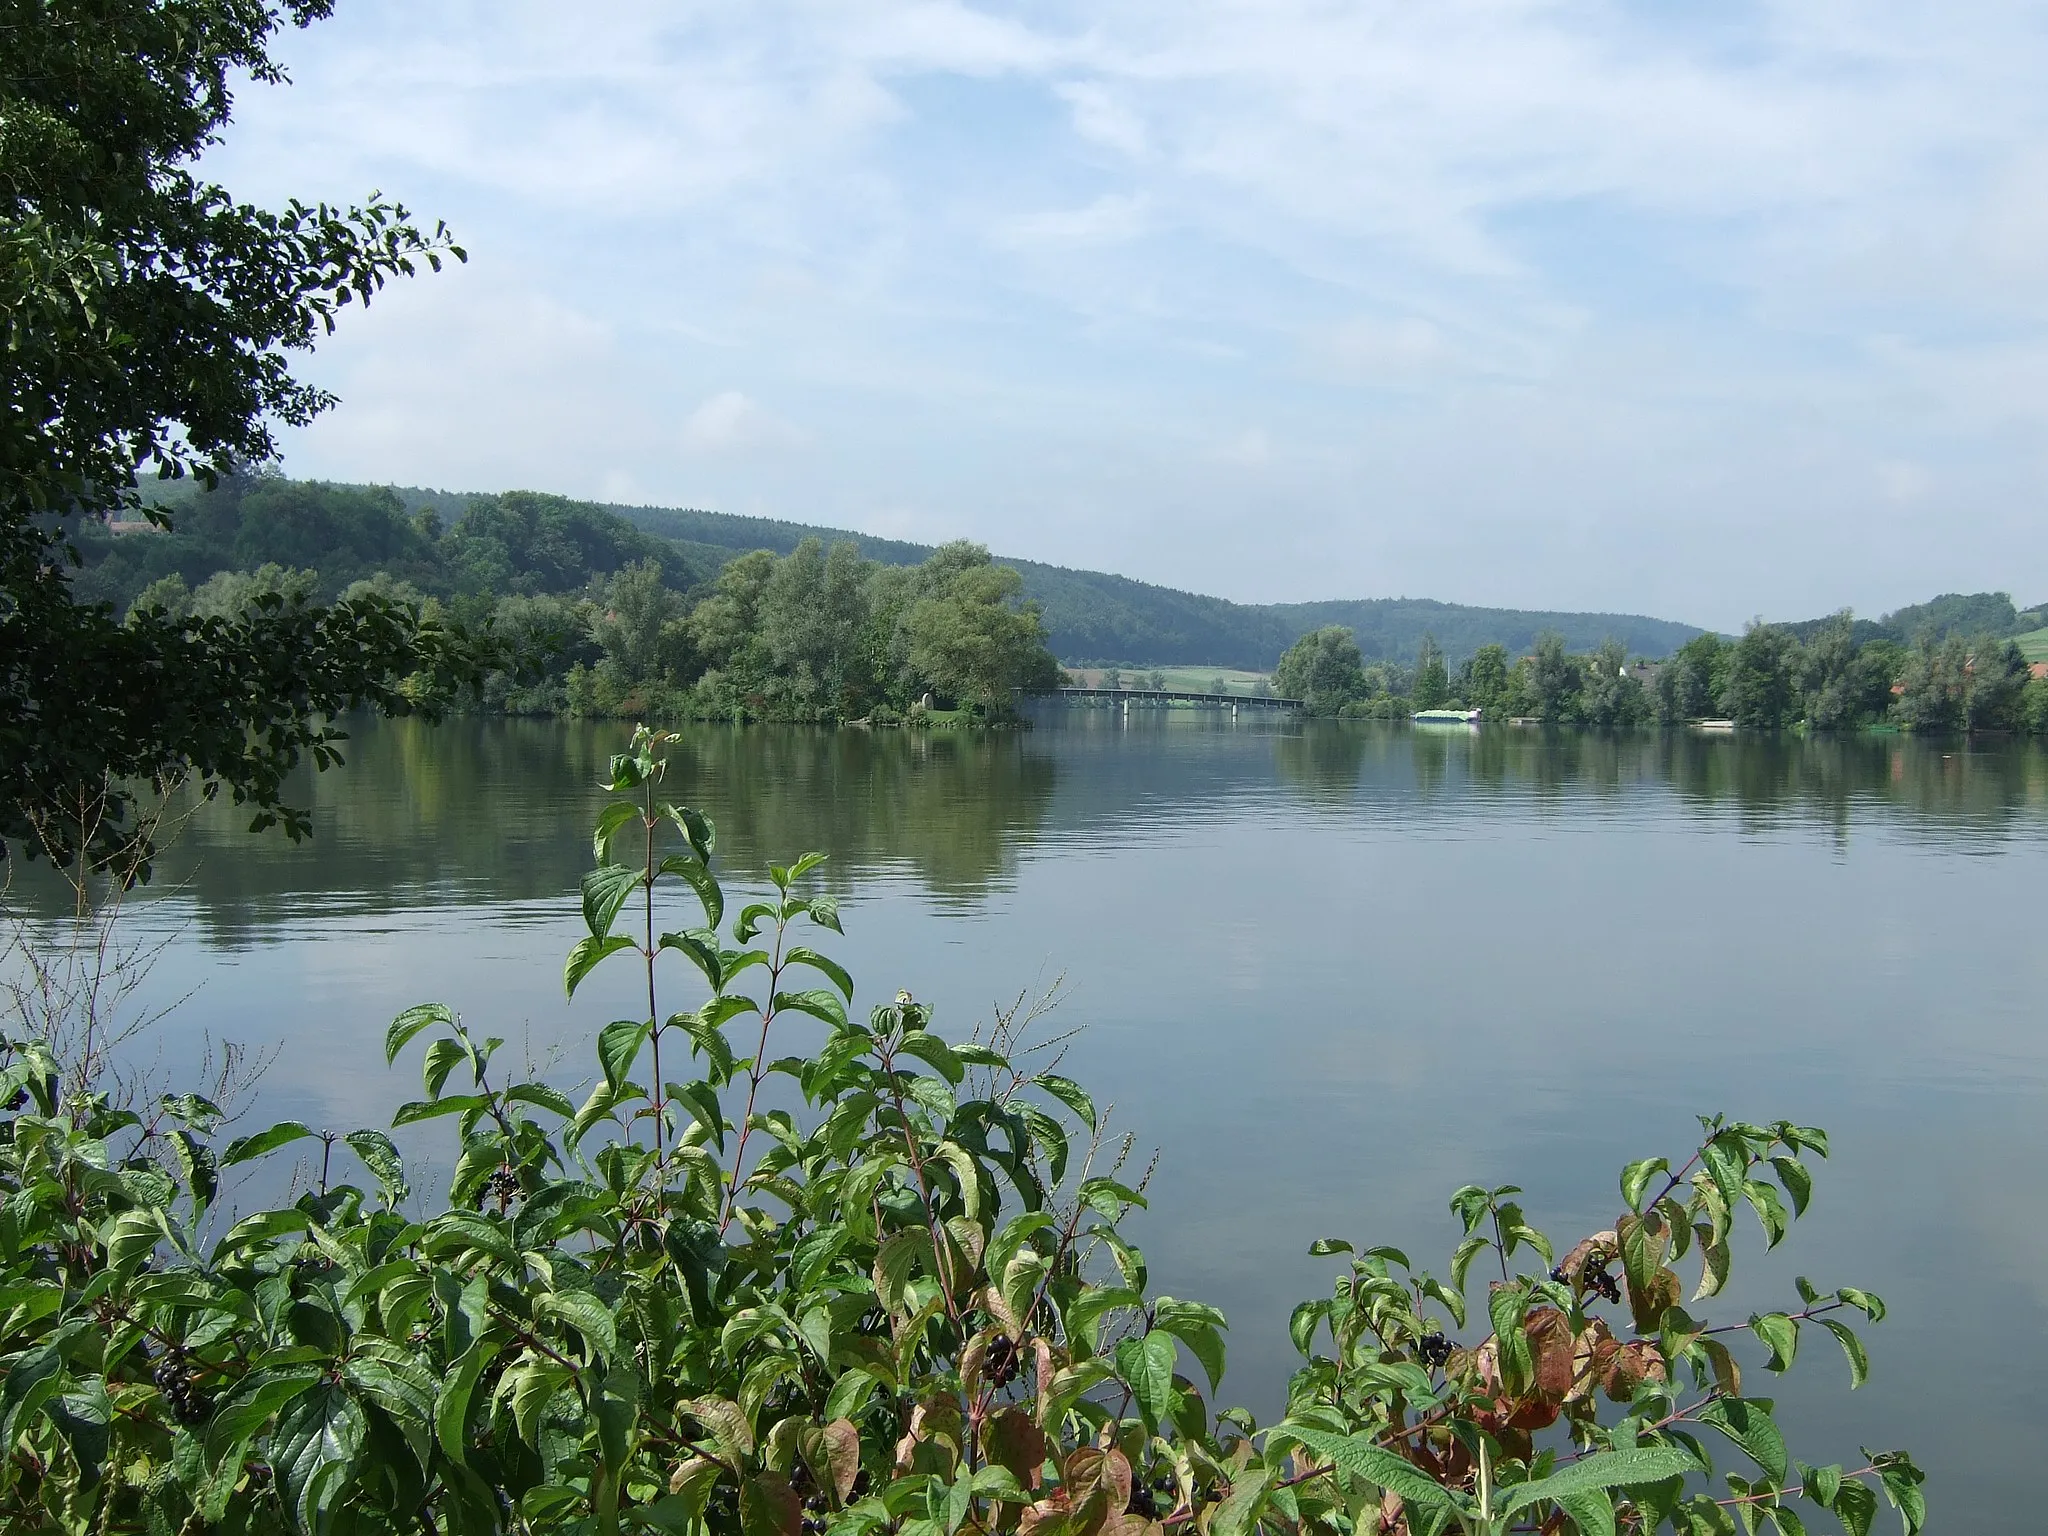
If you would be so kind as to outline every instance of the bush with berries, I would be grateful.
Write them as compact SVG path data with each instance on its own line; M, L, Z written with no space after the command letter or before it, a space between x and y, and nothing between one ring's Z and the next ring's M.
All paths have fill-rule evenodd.
M1708 1121L1689 1157L1630 1164L1617 1221L1558 1256L1505 1188L1463 1188L1451 1200L1462 1234L1441 1276L1391 1248L1318 1241L1342 1265L1329 1294L1295 1309L1290 1330L1303 1357L1277 1422L1211 1406L1226 1367L1226 1321L1213 1307L1157 1293L1125 1221L1142 1204L1081 1085L1025 1064L1012 1036L947 1041L908 993L856 1017L852 978L814 943L841 925L833 899L806 890L815 855L770 870L765 894L729 914L707 819L661 796L668 737L643 730L613 762L566 988L611 961L643 969L648 1012L602 1029L587 1094L501 1069L500 1043L440 1004L412 1008L389 1028L392 1060L421 1047L422 1096L397 1109L394 1127L435 1121L453 1134L448 1196L423 1210L386 1132L325 1133L291 1122L218 1145L219 1111L201 1097L168 1096L144 1111L74 1088L46 1041L15 1040L1 1058L0 1267L0 1527L11 1533L668 1533L672 1536L1479 1536L1804 1530L1822 1516L1861 1536L1888 1501L1911 1536L1925 1520L1920 1471L1898 1451L1826 1467L1795 1460L1754 1377L1791 1368L1803 1335L1834 1334L1859 1385L1866 1355L1847 1319L1882 1319L1875 1295L1800 1283L1799 1306L1726 1322L1712 1318L1746 1206L1774 1246L1807 1204L1819 1130ZM237 1168L310 1152L307 1191L293 1202L225 1221L221 1182ZM672 970L692 984L691 1006L662 1012Z

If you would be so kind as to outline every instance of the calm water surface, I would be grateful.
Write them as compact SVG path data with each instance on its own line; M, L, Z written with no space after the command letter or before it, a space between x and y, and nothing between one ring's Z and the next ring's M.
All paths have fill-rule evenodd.
M2048 756L2033 747L1936 745L1888 737L1812 742L1205 722L1075 713L1005 737L699 728L678 752L679 789L717 818L729 891L769 859L825 849L864 1006L908 986L955 1032L1065 978L1056 1025L1084 1026L1068 1061L1159 1163L1139 1228L1157 1289L1224 1305L1234 1323L1227 1396L1270 1412L1292 1360L1284 1318L1332 1274L1303 1250L1325 1233L1398 1244L1441 1269L1457 1232L1444 1198L1463 1181L1523 1184L1533 1214L1565 1243L1612 1222L1623 1161L1689 1147L1696 1112L1822 1124L1835 1136L1810 1212L1776 1256L1744 1251L1726 1313L1791 1304L1793 1274L1878 1289L1894 1315L1871 1333L1873 1379L1852 1397L1833 1341L1812 1335L1779 1397L1810 1460L1906 1445L1930 1468L1936 1531L2017 1531L2046 1432L2048 1041L2041 1024L2048 952L2037 940L2048 886ZM437 997L574 1079L598 1024L636 1010L625 974L599 972L571 1008L560 995L602 762L622 730L550 723L362 724L347 768L304 783L319 831L309 846L246 837L225 814L194 822L133 926L169 941L149 989L182 1002L155 1037L165 1066L192 1059L203 1035L282 1044L260 1110L340 1127L379 1123L417 1084L381 1064L383 1026L405 1005Z

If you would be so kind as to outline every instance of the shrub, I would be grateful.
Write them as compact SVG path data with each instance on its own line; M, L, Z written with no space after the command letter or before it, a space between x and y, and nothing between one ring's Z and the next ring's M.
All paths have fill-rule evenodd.
M851 977L808 940L841 926L833 898L805 892L817 855L769 871L772 888L728 917L708 820L660 798L668 737L642 730L615 759L565 986L624 956L646 971L649 1013L599 1031L595 1083L583 1100L501 1070L500 1044L439 1003L412 1008L389 1027L390 1059L422 1047L423 1098L401 1105L392 1124L451 1126L457 1150L447 1200L416 1216L403 1160L387 1134L280 1124L215 1149L219 1110L199 1096L166 1096L142 1114L66 1081L46 1042L14 1041L0 1075L0 1409L0 1521L9 1532L501 1532L1074 1536L1432 1533L1722 1531L1763 1518L1798 1536L1798 1503L1829 1508L1860 1536L1884 1494L1914 1532L1925 1518L1917 1468L1899 1452L1848 1469L1796 1463L1729 1344L1752 1334L1782 1372L1809 1324L1837 1336L1860 1385L1866 1357L1845 1316L1883 1317L1877 1297L1801 1283L1798 1308L1719 1324L1691 1311L1728 1279L1737 1208L1749 1205L1773 1246L1807 1203L1820 1131L1708 1121L1689 1160L1631 1163L1616 1224L1557 1256L1505 1187L1455 1193L1462 1235L1441 1278L1391 1248L1315 1243L1343 1265L1328 1296L1295 1309L1290 1330L1304 1358L1276 1424L1208 1407L1226 1365L1226 1321L1213 1307L1152 1292L1146 1261L1123 1227L1144 1194L1121 1180L1093 1102L1077 1082L1013 1063L1010 1036L948 1042L908 992L855 1019ZM222 1221L222 1174L288 1152L315 1152L307 1192L290 1204ZM679 964L707 1000L663 1017L658 990ZM1470 1319L1467 1270L1482 1260L1501 1274ZM701 923L663 928L671 890L701 912ZM1674 1265L1690 1251L1701 1270L1689 1303ZM1722 1492L1706 1480L1733 1449Z

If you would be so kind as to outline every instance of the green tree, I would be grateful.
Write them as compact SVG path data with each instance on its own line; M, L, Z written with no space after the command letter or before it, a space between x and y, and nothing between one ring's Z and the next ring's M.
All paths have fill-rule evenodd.
M0 850L105 855L124 844L132 781L192 775L300 833L306 820L281 802L284 776L305 751L324 766L343 711L364 704L400 712L419 695L398 685L409 672L449 686L480 671L475 651L394 606L365 598L327 611L287 602L222 622L175 617L155 608L122 625L110 606L80 600L69 571L78 521L133 509L166 521L141 501L138 475L215 477L273 456L272 423L302 424L334 404L330 394L293 378L288 359L330 330L341 307L368 303L388 279L459 254L439 228L422 233L399 205L250 207L193 170L229 121L234 79L281 80L269 49L278 27L326 15L328 0L294 0L282 11L246 0L171 0L112 6L82 0L10 0L0 7L0 414Z
M1959 635L1936 641L1929 630L1908 655L1901 676L1894 711L1901 725L1918 732L1943 733L1962 731L1967 721L1969 646Z
M1969 681L1965 722L1971 731L2015 731L2025 728L2024 692L2031 677L2026 659L2016 643L1985 637L1977 641L1969 665Z
M590 617L590 634L621 683L629 686L676 679L689 665L690 635L682 621L683 599L664 584L660 565L650 560L627 565L604 585L602 600Z
M1630 729L1647 723L1653 717L1653 705L1641 682L1628 673L1626 649L1618 639L1605 641L1585 667L1585 680L1579 707L1580 717L1586 725L1609 730Z
M1440 707L1450 696L1447 669L1444 656L1433 635L1426 633L1420 645L1412 700L1415 709L1430 709Z
M998 718L1011 715L1015 693L1048 693L1059 685L1060 671L1044 641L1044 630L1036 606L1019 602L1023 580L1013 568L992 565L984 548L946 546L919 573L927 582L927 593L912 606L904 618L909 673L939 694Z
M1741 727L1768 731L1782 730L1796 721L1799 704L1797 679L1801 662L1798 641L1782 627L1756 622L1747 628L1742 638L1730 649L1723 686L1722 703L1728 717Z
M1502 706L1509 691L1509 670L1507 653L1504 647L1495 642L1481 647L1462 664L1458 676L1457 688L1459 696L1468 707L1480 709L1487 718L1497 718L1503 713Z
M1546 631L1538 636L1528 678L1536 716L1549 724L1570 722L1578 718L1584 687L1584 669L1579 660L1568 653L1562 636L1554 631Z
M1273 675L1273 685L1281 697L1301 699L1311 714L1335 715L1347 704L1364 697L1366 692L1361 652L1351 631L1341 626L1327 626L1302 636L1282 655Z
M1657 708L1659 717L1667 724L1712 717L1721 709L1730 649L1716 633L1701 633L1678 648L1660 672L1657 681Z

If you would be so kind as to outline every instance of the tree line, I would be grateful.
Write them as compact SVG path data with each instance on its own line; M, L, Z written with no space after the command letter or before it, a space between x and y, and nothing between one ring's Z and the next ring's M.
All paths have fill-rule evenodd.
M1274 674L1275 689L1317 715L1393 719L1436 707L1477 708L1487 720L1529 719L1613 730L1721 718L1745 729L1838 731L1888 726L1923 732L1989 731L2048 734L2048 678L2035 677L2020 647L2009 638L1925 629L1907 643L1844 612L1810 625L1753 624L1736 640L1702 633L1662 663L1632 662L1620 640L1609 640L1591 653L1573 654L1555 631L1540 635L1531 653L1513 659L1500 644L1483 645L1453 671L1433 637L1425 637L1413 665L1365 660L1349 630L1331 625L1305 635L1286 652Z
M94 556L79 584L111 600L125 598L130 617L233 618L271 601L286 605L374 596L466 628L494 632L527 667L495 667L462 700L468 707L523 714L894 722L952 711L980 721L1010 719L1016 693L1050 690L1061 680L1035 606L1020 599L1020 577L973 543L946 544L916 567L866 560L853 544L804 539L787 555L759 549L709 569L597 506L527 492L468 498L451 527L430 507L409 514L395 492L241 475L180 508L176 533L116 535L97 523L79 534Z

